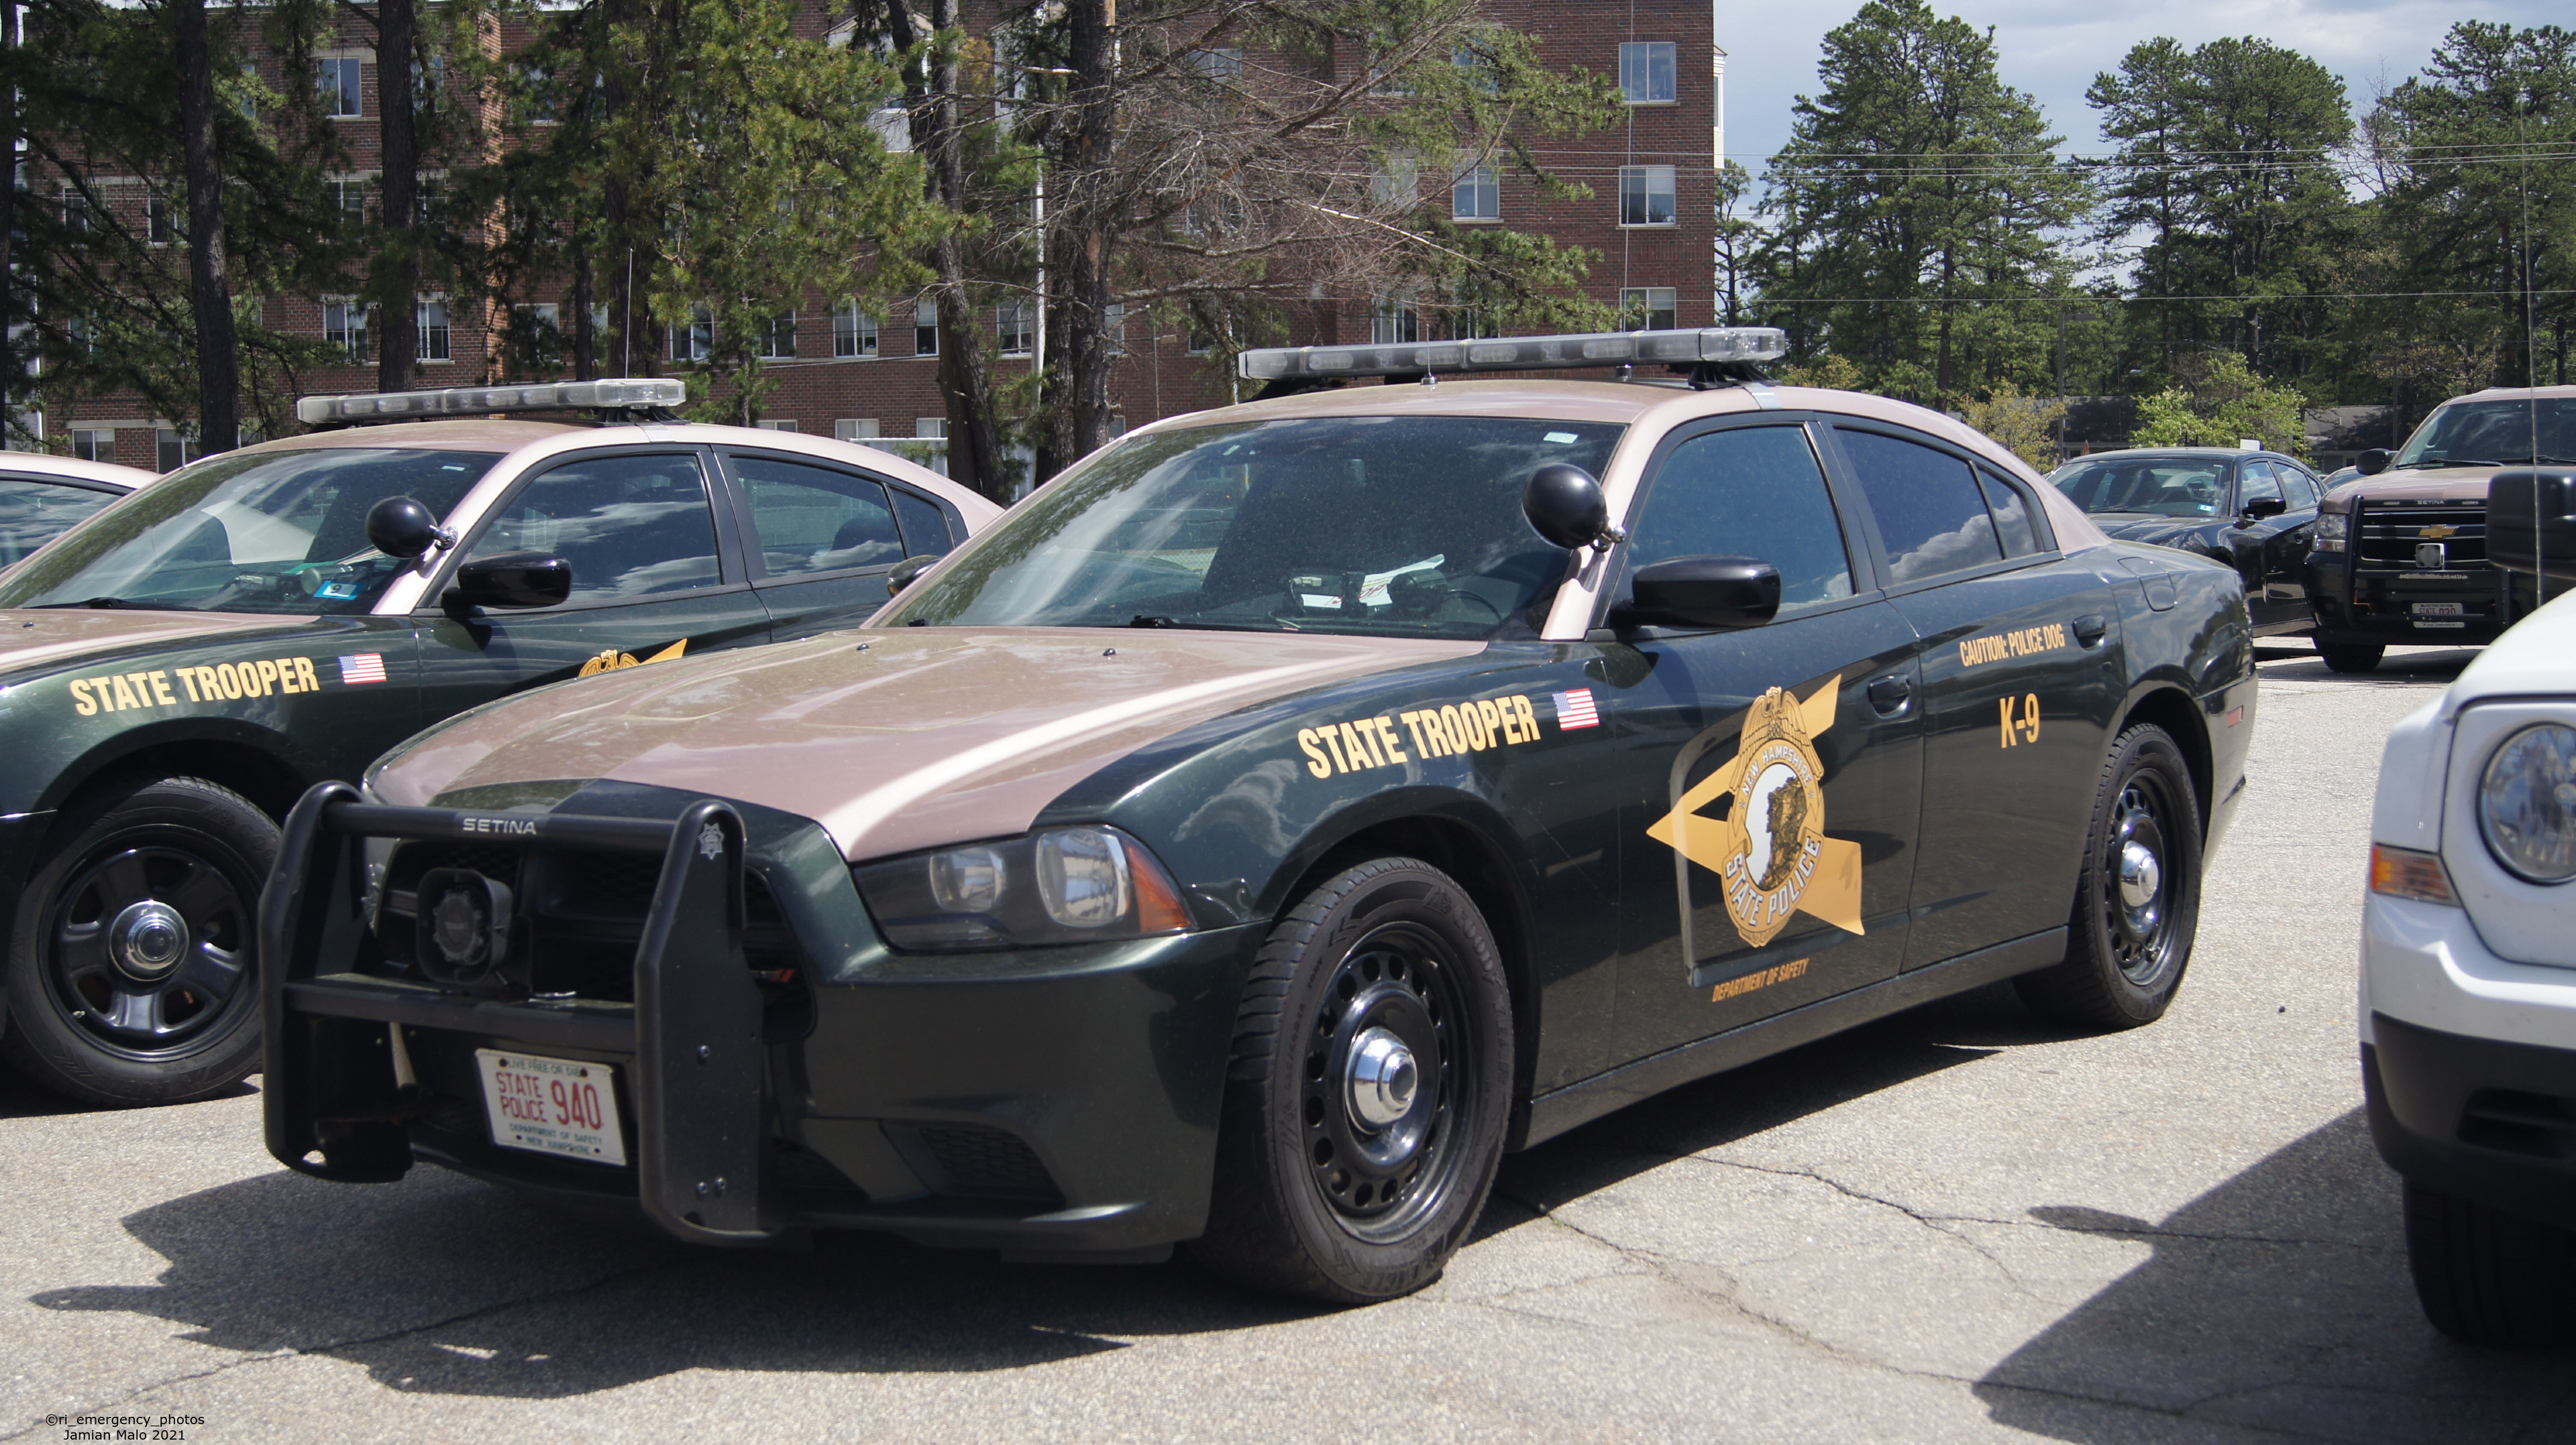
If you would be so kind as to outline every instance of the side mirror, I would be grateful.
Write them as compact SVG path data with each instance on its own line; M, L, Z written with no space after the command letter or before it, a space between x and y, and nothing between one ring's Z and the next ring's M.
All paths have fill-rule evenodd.
M1611 527L1606 499L1598 480L1582 468L1560 462L1536 468L1524 486L1523 512L1536 532L1550 544L1570 550L1591 546L1604 539L1622 540Z
M570 563L563 558L535 553L515 553L469 562L459 567L442 598L443 606L518 609L551 606L567 600L574 580Z
M2489 483L2486 518L2487 557L2492 564L2510 571L2543 576L2554 582L2576 583L2576 471L2554 468L2515 468L2497 472Z
M2279 516L2287 511L2286 499L2274 497L2251 498L2245 502L2242 515L2249 519L2256 520Z
M407 495L384 498L372 506L365 519L365 530L368 540L386 555L406 559L418 558L435 546L452 545L455 534L438 525L436 518L425 505Z
M1694 556L1669 559L1638 569L1632 576L1632 600L1621 605L1612 616L1614 624L1647 624L1730 630L1761 626L1777 616L1783 582L1775 566L1767 561L1739 556Z
M887 575L887 587L890 596L898 594L924 571L941 559L934 555L920 555L906 558L894 565Z
M2376 475L2386 470L2393 460L2393 451L2383 448L2375 448L2362 451L2356 458L2354 466L2362 476Z

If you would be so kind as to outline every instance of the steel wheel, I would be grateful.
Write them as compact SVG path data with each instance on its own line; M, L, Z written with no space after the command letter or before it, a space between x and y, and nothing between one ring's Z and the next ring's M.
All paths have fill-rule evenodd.
M2147 987L2171 964L2174 938L2167 884L2167 828L2163 819L2172 812L2172 801L2155 774L2140 773L2130 778L2115 805L2109 846L2097 869L2107 932L2118 968L2131 982Z
M2128 1028L2151 1022L2166 1010L2186 970L2196 933L2202 854L2198 798L2186 758L2170 734L2153 724L2138 724L2119 733L2105 762L2076 883L2065 961L2015 979L2017 991L2034 1011L2055 1022L2086 1028Z
M59 895L49 922L48 982L54 1001L71 1022L100 1045L138 1060L183 1051L251 997L247 982L253 926L249 899L221 867L181 845L113 848L81 869Z
M1323 991L1310 1029L1302 1104L1311 1179L1341 1225L1363 1240L1399 1239L1440 1204L1456 1173L1453 1118L1461 1110L1474 1111L1472 1074L1460 1067L1463 1044L1452 1032L1464 1009L1449 952L1435 934L1409 922L1371 930L1350 948Z

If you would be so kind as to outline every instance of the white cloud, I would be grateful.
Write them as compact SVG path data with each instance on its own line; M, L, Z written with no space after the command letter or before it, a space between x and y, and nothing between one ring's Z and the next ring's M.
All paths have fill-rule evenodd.
M2188 0L2133 9L2064 0L1999 0L1973 7L1934 0L1936 10L1993 29L2004 79L2038 99L2054 130L2079 151L2103 145L2083 93L2098 73L2115 68L2132 45L2162 34L2192 46L2228 35L2256 35L2309 55L2343 78L2356 115L2367 108L2377 89L2417 73L2451 25L2468 17L2525 27L2564 21L2556 5L2536 0L2483 4L2473 13L2429 0ZM1717 43L1728 52L1726 131L1730 156L1755 170L1788 139L1795 96L1819 90L1815 69L1825 32L1851 18L1858 4L1818 8L1725 4L1717 8Z

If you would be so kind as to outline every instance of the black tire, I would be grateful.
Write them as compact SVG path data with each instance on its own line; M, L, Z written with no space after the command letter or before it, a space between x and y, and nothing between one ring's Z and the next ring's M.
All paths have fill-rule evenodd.
M2376 670L2382 661L2386 650L2384 645L2342 644L2320 644L2317 649L2329 670L2339 674L2365 674Z
M77 804L57 827L48 861L34 876L19 903L6 966L9 1018L0 1053L31 1082L78 1101L111 1106L166 1104L203 1098L235 1085L256 1069L260 1057L259 1002L253 964L256 900L280 843L277 825L250 801L217 784L192 777L134 781Z
M2503 1213L2411 1182L2404 1187L2404 1214L2408 1256L2419 1299L2427 1318L2442 1334L2472 1345L2524 1348L2557 1346L2576 1341L2576 1233Z
M2183 752L2167 731L2150 723L2124 729L2111 748L2094 805L2070 923L2068 954L2064 962L2014 980L2025 1005L2052 1023L2096 1030L2126 1029L2152 1022L2163 1014L2184 977L2196 932L2203 836L2197 797Z
M1499 1162L1513 1076L1510 991L1489 929L1469 896L1448 876L1417 859L1382 858L1340 871L1290 909L1259 951L1238 1015L1224 1103L1208 1228L1192 1254L1219 1275L1252 1288L1339 1304L1370 1303L1409 1294L1436 1279L1481 1213ZM1368 1059L1391 1060L1389 1037L1417 1064L1412 1087L1375 1091L1366 1081Z

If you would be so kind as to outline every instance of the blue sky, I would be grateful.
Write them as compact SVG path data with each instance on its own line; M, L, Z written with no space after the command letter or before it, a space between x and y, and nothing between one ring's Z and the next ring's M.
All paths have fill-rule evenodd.
M2378 88L2393 86L2418 71L2453 22L2471 18L2526 27L2570 21L2565 2L2478 0L2473 7L2419 0L2205 0L2139 5L2110 0L1932 0L1936 10L1994 30L2004 80L2038 99L2053 128L2077 150L2092 151L2102 145L2083 93L2098 72L2115 69L2132 44L2162 34L2192 46L2225 35L2256 35L2311 55L2343 78L2356 115L2366 110ZM1832 0L1811 7L1715 0L1717 43L1729 53L1726 127L1729 156L1756 172L1788 138L1794 97L1818 90L1815 68L1824 34L1856 13L1859 0Z

